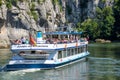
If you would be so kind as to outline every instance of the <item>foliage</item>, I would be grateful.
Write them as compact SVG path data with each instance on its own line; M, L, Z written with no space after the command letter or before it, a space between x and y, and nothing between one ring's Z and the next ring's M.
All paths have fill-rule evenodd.
M102 9L101 10L98 6L96 9L96 13L97 13L95 18L93 19L86 19L84 22L80 23L77 24L78 28L78 30L87 31L91 39L100 38L102 38L106 39L107 38L108 39L111 35L111 34L113 27L115 21L113 15L113 11L111 7L105 7Z
M98 28L98 24L95 19L88 19L84 21L85 22L79 23L76 25L80 28L77 29L80 31L87 31L87 32L89 35L91 39L93 39L97 37L97 36L101 34L99 33Z
M104 7L103 9L97 8L96 11L97 15L96 13L96 19L97 19L100 30L100 38L104 38L105 39L110 37L111 35L111 31L112 31L115 20L113 16L113 11L111 7Z
M52 2L55 8L55 5L58 5L60 9L60 11L64 10L62 8L62 4L60 0L52 0Z
M115 0L115 2L114 9L120 12L120 0Z
M115 0L114 11L115 22L114 26L116 27L113 28L113 32L114 34L113 35L115 36L113 37L120 40L120 0Z
M12 3L8 2L6 2L6 5L8 9L11 9L12 7Z
M47 0L38 0L38 3L41 4L45 2Z
M0 0L0 8L2 5L2 0Z
M31 11L32 16L33 16L36 21L38 20L38 16L36 12L35 11Z
M105 1L107 0L102 0L103 3L107 2Z
M30 7L31 12L31 16L33 16L33 17L37 22L38 18L38 15L35 10L35 5L32 1L32 3Z
M21 2L26 1L24 0L18 0Z
M54 5L59 3L59 1L57 0L52 0L52 2Z
M17 4L18 0L6 0L6 2L5 2L8 9L11 9L12 7L12 5L17 6Z
M62 5L59 5L60 9L61 12L63 10Z
M35 5L32 1L31 7L30 5L30 9L31 11L35 10Z

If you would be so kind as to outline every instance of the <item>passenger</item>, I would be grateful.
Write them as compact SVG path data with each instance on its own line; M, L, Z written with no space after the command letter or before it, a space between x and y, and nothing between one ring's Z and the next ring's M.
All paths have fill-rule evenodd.
M67 43L69 41L66 39L64 39L64 43Z
M49 44L51 43L51 41L49 37L47 40L46 38L46 43Z
M84 42L84 38L81 38L80 41L83 42Z
M76 36L75 41L78 42L78 36Z
M21 44L21 40L17 39L15 40L15 44Z
M26 38L25 44L29 44L29 40L27 39Z
M25 44L26 40L26 38L25 37L21 37L22 44Z
M53 42L55 44L57 44L58 40L55 38Z
M86 39L87 39L88 42L89 40L89 36L88 34Z
M19 54L20 56L26 53L23 51L22 50Z

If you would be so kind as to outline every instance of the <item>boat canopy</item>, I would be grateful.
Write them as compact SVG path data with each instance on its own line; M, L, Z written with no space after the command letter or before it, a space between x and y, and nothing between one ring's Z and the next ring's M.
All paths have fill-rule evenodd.
M56 31L58 32L47 32L42 34L47 35L72 35L70 34L75 35L80 35L84 32L73 32L75 31L67 32L62 32L58 31L60 32Z

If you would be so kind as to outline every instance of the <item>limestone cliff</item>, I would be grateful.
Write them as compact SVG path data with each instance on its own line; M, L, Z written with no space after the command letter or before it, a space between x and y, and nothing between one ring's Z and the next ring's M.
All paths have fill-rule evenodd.
M33 29L37 31L40 30L40 31L44 31L48 29L52 31L56 29L56 27L61 26L67 25L71 26L75 26L78 22L82 21L89 17L93 18L94 16L95 18L95 10L97 6L99 6L103 7L108 5L112 5L112 4L114 0L0 0L0 3L2 3L0 7L0 47L6 47L10 44L10 40L16 39L21 37L24 36L28 36L30 29Z

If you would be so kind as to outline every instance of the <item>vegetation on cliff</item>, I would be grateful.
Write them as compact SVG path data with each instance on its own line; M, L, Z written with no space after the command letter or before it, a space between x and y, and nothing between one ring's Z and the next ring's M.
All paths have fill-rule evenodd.
M101 7L100 6L96 7L96 16L93 18L89 18L84 21L79 22L77 25L78 30L81 31L87 31L91 39L93 40L97 38L105 39L116 40L120 40L120 17L119 19L120 15L120 5L119 7L120 2L119 0L115 0L115 4L113 6L109 6ZM106 0L102 1L105 2L105 1Z
M114 14L115 22L114 24L112 37L115 39L118 39L118 37L120 41L120 0L115 0L114 10Z

